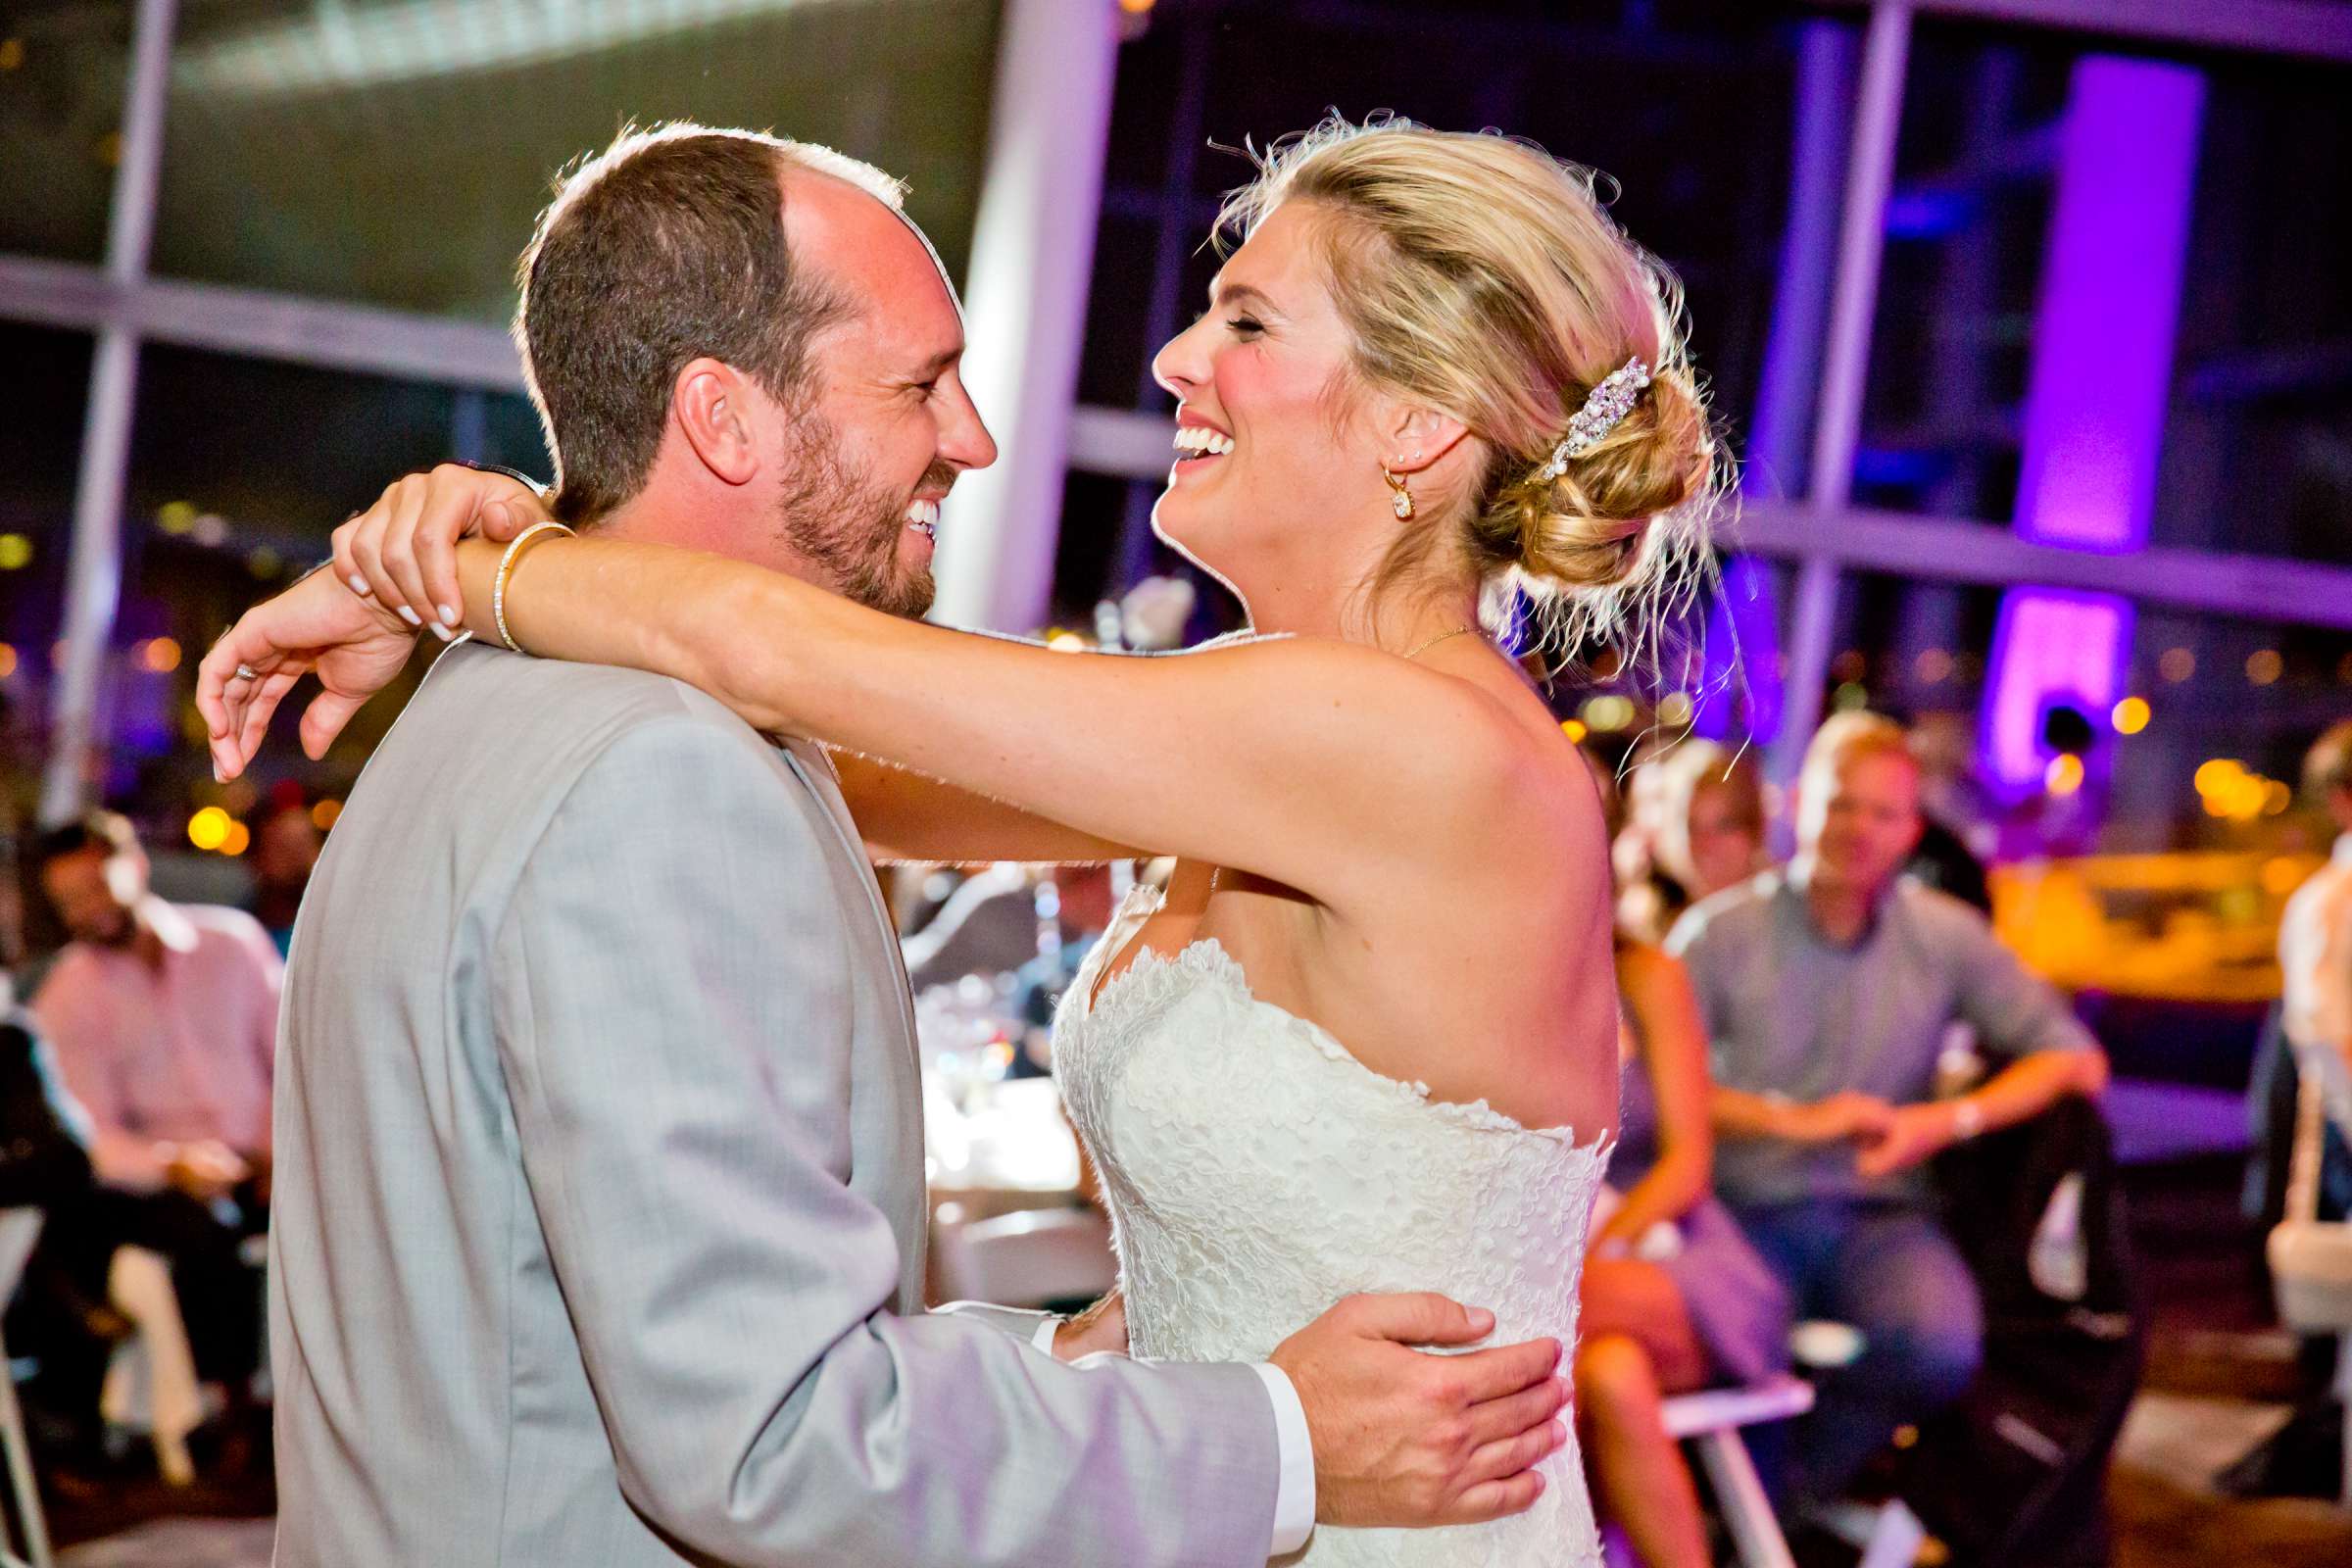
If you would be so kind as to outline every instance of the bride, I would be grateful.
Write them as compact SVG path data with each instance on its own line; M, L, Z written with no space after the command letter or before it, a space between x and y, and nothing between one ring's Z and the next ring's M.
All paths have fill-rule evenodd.
M1590 1207L1614 1129L1618 1076L1609 865L1596 788L1573 745L1517 665L1479 631L1482 594L1507 584L1584 623L1653 589L1671 567L1667 533L1704 513L1716 456L1679 335L1672 278L1615 228L1583 172L1500 136L1336 122L1279 146L1225 215L1247 241L1225 262L1208 311L1153 364L1178 405L1177 461L1153 516L1156 530L1247 602L1255 636L1171 657L1075 656L891 616L774 571L644 544L542 532L538 498L505 477L452 468L407 482L337 535L338 573L368 588L364 636L405 636L439 607L535 656L626 664L676 677L719 697L751 724L836 747L853 810L872 842L948 859L1178 857L1165 896L1141 895L1122 910L1064 1000L1054 1064L1117 1227L1127 1338L1148 1357L1257 1359L1338 1298L1359 1291L1441 1290L1494 1312L1497 1341L1549 1335L1570 1342ZM1323 1527L1298 1560L1319 1563L1587 1563L1599 1559L1573 1443L1542 1467L1549 1485L1529 1512L1421 1533ZM310 629L325 597L360 602L324 572L250 612L205 662L201 696L223 773L249 761L271 709L327 651ZM362 695L344 687L304 735L315 755ZM933 513L914 517L902 549L925 548Z

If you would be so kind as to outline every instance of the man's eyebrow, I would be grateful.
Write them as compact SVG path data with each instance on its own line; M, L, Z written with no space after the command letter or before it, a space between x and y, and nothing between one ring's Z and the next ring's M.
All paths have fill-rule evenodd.
M933 379L944 373L959 360L965 349L961 344L943 350L931 357L916 373L916 379Z

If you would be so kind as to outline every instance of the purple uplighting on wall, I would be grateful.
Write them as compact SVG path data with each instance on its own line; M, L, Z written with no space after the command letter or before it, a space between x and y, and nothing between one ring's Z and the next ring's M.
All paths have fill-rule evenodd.
M1748 738L1766 742L1779 731L1786 685L1781 671L1771 570L1766 564L1751 556L1732 556L1724 562L1720 589L1709 608L1703 649L1703 672L1694 712L1693 732L1718 741Z
M2019 791L2041 785L2052 753L2043 743L2043 717L2053 705L2071 706L2096 722L2122 695L2132 607L2120 597L2047 589L2015 590L2004 598L1994 633L1991 666L2000 673L1988 695L1983 721L1983 745L2000 782Z
M2203 77L2192 69L2093 56L2077 64L2061 136L2055 199L2025 410L2016 531L2034 542L2102 553L2130 553L2144 547L2148 536L2171 374L2204 94ZM2042 742L2042 715L2053 703L2072 703L2095 720L2121 692L2133 620L2123 600L2028 588L2004 596L1982 718L1981 741L1988 782L2013 799L2040 787L2050 754Z

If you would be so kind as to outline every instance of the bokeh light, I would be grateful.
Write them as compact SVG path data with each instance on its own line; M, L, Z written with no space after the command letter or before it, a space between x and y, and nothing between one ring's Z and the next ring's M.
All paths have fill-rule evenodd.
M190 844L200 851L211 852L220 850L229 838L232 827L238 826L226 811L218 807L205 807L192 815L187 826L187 834Z

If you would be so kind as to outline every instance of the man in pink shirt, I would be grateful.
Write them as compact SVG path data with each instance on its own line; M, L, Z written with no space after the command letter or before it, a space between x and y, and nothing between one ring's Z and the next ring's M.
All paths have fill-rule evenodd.
M254 1369L259 1335L257 1283L237 1254L240 1241L267 1228L272 1063L282 964L267 932L251 916L229 908L169 905L148 890L148 861L124 818L101 811L43 836L37 857L43 886L73 937L32 1003L32 1012L55 1053L67 1087L95 1123L91 1154L97 1180L120 1196L121 1233L112 1237L170 1254L200 1371L239 1397Z

